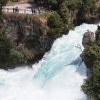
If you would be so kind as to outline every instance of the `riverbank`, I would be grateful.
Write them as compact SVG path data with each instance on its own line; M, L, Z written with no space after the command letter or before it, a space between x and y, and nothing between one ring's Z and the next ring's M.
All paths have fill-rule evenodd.
M49 36L47 35L48 27L46 23L49 16L53 14L53 12L46 13L38 15L29 15L13 13L4 13L3 16L3 20L4 22L2 26L5 28L1 28L1 31L5 30L6 27L6 38L9 38L11 42L12 47L9 54L14 56L13 59L11 57L7 59L7 62L2 63L0 66L0 68L4 69L15 68L17 66L26 65L30 65L39 61L48 50L50 50L51 47L54 40ZM13 60L10 60L11 59Z
M46 15L46 13L42 15L33 16L29 15L19 14L12 14L10 13L6 14L6 12L3 16L3 18L4 18L6 22L4 23L8 26L5 27L8 27L7 32L8 30L7 35L11 37L12 39L14 44L16 44L17 40L15 39L18 39L19 41L18 34L18 30L21 31L23 35L23 39L19 42L18 41L17 46L19 46L23 44L24 44L24 47L29 49L30 50L34 49L36 51L33 53L34 57L32 59L27 61L28 62L22 63L22 64L18 62L9 64L8 65L4 67L5 66L0 67L3 69L12 69L17 67L18 66L23 66L27 65L30 66L35 63L36 63L40 60L41 60L43 56L45 53L45 52L49 51L53 43L53 41L57 38L53 39L47 35L48 27L46 23L47 23L47 19L48 19L50 15L52 15L53 12L48 12ZM36 40L37 41L37 44L39 40L40 41L42 41L39 44L35 45L36 46L30 48L29 43L27 46L26 42L27 43L26 41L30 41L30 40L34 42L35 43ZM95 21L92 23L92 19L86 22L90 24L91 24L91 23L93 24L98 22ZM32 27L34 26L35 31L34 31L30 28ZM19 25L20 23L21 30L19 30L18 24ZM82 24L83 23L78 24L78 23L76 24L75 22L75 26ZM34 36L37 39L34 41L35 40L34 39ZM41 32L43 33L41 35L40 31ZM68 34L68 30L67 33L65 34ZM62 33L61 37L63 35ZM40 39L42 38L43 40ZM38 45L38 50L37 48ZM98 20L97 18L96 20ZM30 23L31 21L31 25ZM22 57L21 59L23 59ZM40 30L41 28L41 31ZM8 34L9 33L11 34ZM42 46L44 47L41 47Z
M22 64L33 63L41 59L45 53L45 52L49 51L54 41L55 40L59 37L60 37L64 34L68 34L69 30L74 29L74 27L81 25L83 23L94 24L98 22L99 22L99 8L97 8L97 12L94 11L90 12L85 12L84 9L85 11L84 7L80 2L77 4L79 7L79 3L80 3L83 8L77 8L77 11L75 8L74 13L69 7L69 5L64 6L66 2L61 2L61 4L57 1L60 4L55 6L59 7L57 8L53 8L54 5L53 4L48 2L44 4L49 10L48 12L38 15L34 15L14 13L4 13L3 16L4 26L8 27L7 28L7 30L6 35L11 38L10 39L13 45L13 49L10 50L10 55L13 55L14 61L14 65L22 63ZM23 4L18 5L19 9L21 7L25 7L25 9L29 8L33 5L26 5L22 6ZM62 6L66 7L63 9L67 12L63 12L62 8L59 6L64 7ZM81 9L84 11L81 14ZM91 5L93 6L89 9L91 9L95 6ZM45 4L49 4L48 7ZM12 66L13 63L11 63L10 66ZM51 12L50 12L52 9L53 13ZM50 9L49 7L50 5L51 7ZM37 3L38 5L38 0ZM39 4L40 6L40 1ZM11 61L13 62L13 60ZM73 3L74 5L74 2ZM87 3L88 5L88 2Z
M9 100L15 100L13 99L20 100L33 100L33 99L37 100L41 99L39 100L62 100L62 96L63 98L63 100L76 100L81 99L81 100L86 98L84 93L82 92L81 87L85 78L86 78L86 68L84 63L80 64L82 62L80 57L81 50L75 47L77 44L81 42L82 34L87 30L86 26L87 27L91 25L84 24L81 26L77 27L75 31L70 31L70 35L69 33L68 36L64 35L64 36L60 38L55 41L52 48L39 63L33 65L33 69L28 68L27 69L25 65L24 68L16 68L13 70L6 71L2 70L0 70L0 95L1 93L0 98L2 100L9 98ZM92 26L88 29L93 29ZM73 93L73 97L72 95ZM49 94L49 98L48 96Z

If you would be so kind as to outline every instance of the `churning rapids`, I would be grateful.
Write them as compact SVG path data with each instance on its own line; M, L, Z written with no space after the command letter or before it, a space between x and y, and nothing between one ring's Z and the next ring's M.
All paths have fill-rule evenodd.
M74 31L70 31L69 34L70 35L64 35L60 38L55 41L50 51L44 55L43 59L38 63L33 65L33 69L29 69L27 66L24 68L17 68L13 70L6 71L2 70L0 70L0 100L87 100L86 95L82 92L81 87L86 77L86 67L84 63L80 57L80 55L82 51L76 46L80 45L83 50L82 43L82 38L84 33L88 30L92 31L93 33L97 29L97 25L91 25L93 24L87 25L89 24L83 24L83 25L76 27Z

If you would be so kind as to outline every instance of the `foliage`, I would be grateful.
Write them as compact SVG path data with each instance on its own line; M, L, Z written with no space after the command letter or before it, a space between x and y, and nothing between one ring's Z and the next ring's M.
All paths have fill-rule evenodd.
M58 13L55 12L55 13L51 15L48 19L47 24L49 27L50 28L60 28L62 25L63 24L61 19Z
M84 85L82 87L83 91L90 97L93 97L97 99L95 100L99 100L100 98L99 99L100 87L100 61L96 61L93 67L92 72L92 77L90 77L87 79L85 81Z
M3 29L2 30L0 34L0 64L1 66L5 66L5 68L10 65L18 63L28 63L26 62L34 57L34 53L30 50L29 50L26 48L25 48L22 46L21 45L15 46L14 43L11 42L11 41L6 34L6 29L5 28Z
M96 16L97 8L97 1L95 0L48 0L45 2L47 2L49 9L55 10L60 16L62 20L62 21L64 24L64 29L66 30L70 29L74 29L73 26L74 26L73 23L74 20L78 20L80 22L86 20L84 21L88 21L90 20L92 16Z
M78 19L79 17L78 21L79 19L82 20L80 19L84 20L83 19L87 20L91 18L92 16L96 16L97 12L97 1L95 0L48 0L47 2L49 7L51 8L49 9L52 9L56 11L60 14L62 19L66 22L67 22L68 25L68 20L71 24L72 23L71 20L75 19L76 14Z
M69 9L74 10L76 10L80 8L82 4L82 0L66 0L67 5Z
M52 34L56 35L59 34L64 31L64 24L60 16L56 11L55 13L50 16L47 21L47 24L49 28L50 28L49 33Z
M92 68L94 66L94 62L98 60L99 62L100 60L100 47L95 43L91 46L87 46L85 54L85 61L89 68Z
M56 12L59 8L60 3L61 3L66 0L49 0L46 2L48 2L50 9L56 10Z
M94 13L97 7L96 4L96 0L83 0L83 6L85 11L91 13L91 14Z
M11 52L11 58L13 61L14 62L21 62L19 63L23 62L23 60L24 56L22 52L18 51L19 50L12 49Z
M20 50L13 48L11 51L10 58L14 64L14 62L17 63L27 63L28 60L33 58L34 56L32 52L33 51L30 51L26 49L18 49Z
M5 30L1 32L0 35L0 62L2 63L7 61L10 55L11 48L12 48L10 40L4 33L5 33Z
M87 78L89 79L86 79L84 85L82 87L83 91L88 95L91 97L95 97L97 99L95 100L99 100L100 98L99 99L100 87L100 46L98 46L95 42L93 45L89 46L87 46L85 53L85 62L87 66L91 69L91 75L93 75Z
M96 0L82 0L82 4L79 9L78 13L78 17L82 19L87 19L92 18L90 17L96 15L97 7L96 3L97 5Z
M7 4L8 0L0 0L0 16L2 13L2 7Z
M67 24L69 23L69 19L70 15L69 17L69 11L67 7L65 2L63 2L59 7L59 8L58 12L63 20L64 23Z
M5 5L7 4L8 0L0 0L0 8Z

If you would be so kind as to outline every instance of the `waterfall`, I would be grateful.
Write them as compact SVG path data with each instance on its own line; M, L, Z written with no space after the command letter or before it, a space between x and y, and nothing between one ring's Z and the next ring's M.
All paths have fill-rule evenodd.
M0 100L85 100L87 99L86 95L82 92L81 85L83 84L84 80L86 77L86 71L87 71L86 67L84 63L80 57L81 51L82 53L81 49L77 48L78 45L80 45L83 50L82 42L82 38L84 33L88 30L95 32L97 28L97 25L87 24L83 24L80 26L76 27L73 31L71 30L68 35L64 35L60 38L56 40L52 46L51 50L45 54L42 60L32 66L34 68L32 69L31 69L26 66L7 71L3 70L0 70Z

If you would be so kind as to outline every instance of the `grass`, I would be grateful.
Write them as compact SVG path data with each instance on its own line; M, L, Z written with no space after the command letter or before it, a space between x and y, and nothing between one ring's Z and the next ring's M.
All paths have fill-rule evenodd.
M36 18L40 18L49 19L47 18L55 12L53 11L49 11L51 12L47 12L37 15L32 14L34 15L31 14L26 14L14 13L6 13L6 12L3 14L10 16L14 16L22 18L25 18L27 15L28 18L32 18L32 19Z
M29 15L31 16L35 16L39 18L42 18L49 19L47 18L55 12L53 11L49 12L47 12L37 15Z

